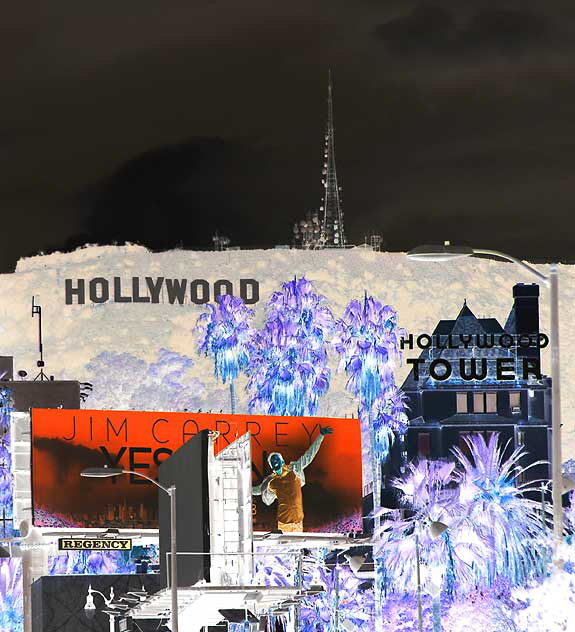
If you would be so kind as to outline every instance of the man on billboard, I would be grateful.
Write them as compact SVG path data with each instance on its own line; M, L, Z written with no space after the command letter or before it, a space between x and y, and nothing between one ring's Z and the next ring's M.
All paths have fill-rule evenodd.
M278 529L283 532L302 532L304 515L302 493L301 488L305 483L304 469L312 462L319 450L325 435L334 433L332 427L320 427L319 435L304 454L298 459L286 465L282 455L276 452L269 454L268 461L273 473L266 477L261 484L253 488L253 495L261 495L264 503L271 506L277 498L278 503L277 512Z

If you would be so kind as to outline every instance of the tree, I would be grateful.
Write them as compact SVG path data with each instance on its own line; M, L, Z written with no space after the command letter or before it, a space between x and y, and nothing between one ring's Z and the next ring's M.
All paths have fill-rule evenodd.
M316 414L319 404L319 398L328 391L330 382L327 348L334 322L332 312L326 304L325 297L316 293L312 283L303 278L282 284L282 289L272 295L266 306L267 317L262 329L256 332L251 341L250 348L249 381L247 387L250 396L249 411L257 410L269 414L296 416Z
M506 456L507 446L499 446L499 433L495 433L486 441L481 434L473 434L465 438L469 455L454 447L455 462L421 460L408 466L403 476L392 482L402 493L404 506L409 512L406 519L394 511L381 529L376 554L384 560L390 589L395 592L413 592L415 584L415 536L418 529L421 561L425 568L442 568L442 587L450 594L463 596L481 587L489 588L502 581L514 586L522 585L540 573L541 563L547 553L543 540L545 533L536 502L524 495L539 488L529 483L522 484L518 481L527 468L521 466L520 461L526 454L521 446ZM438 520L449 528L436 538L426 526Z
M93 391L88 402L89 407L94 408L123 410L146 410L173 411L198 410L202 405L201 397L205 389L203 384L197 378L191 377L190 371L194 365L193 359L169 349L159 349L155 362L149 363L129 353L103 352L91 360L86 367L92 374Z
M0 632L22 632L24 625L22 569L22 560L13 557L0 559Z
M202 405L202 398L205 388L203 384L199 379L190 376L190 371L194 365L192 358L168 349L160 349L156 361L150 364L144 377L131 396L130 404L132 409L139 410L186 411L198 410Z
M485 576L486 568L483 561L488 553L487 544L480 536L469 521L462 517L455 463L422 459L415 463L410 463L401 477L391 482L402 494L403 512L393 511L379 532L380 539L374 553L377 558L382 560L385 571L387 588L390 592L413 594L416 589L416 537L421 563L429 581L438 581L431 574L440 575L442 583L449 594L459 591L463 593L476 583L477 573ZM449 527L439 537L435 537L428 527L437 521Z
M135 563L128 551L107 551L103 552L99 551L69 551L62 555L54 556L49 558L49 575L71 575L76 574L99 575L122 574L131 574L136 572Z
M224 383L229 382L230 389L231 411L233 415L236 411L235 382L240 374L248 368L250 343L253 333L250 323L254 316L254 310L248 308L241 298L228 295L220 295L216 300L216 305L207 304L208 311L198 318L197 329L202 335L199 341L199 353L212 356L214 360L214 374Z
M381 463L387 459L395 431L403 434L407 423L404 398L395 384L395 365L401 361L400 340L405 332L397 326L397 312L391 307L366 294L363 301L353 300L348 304L342 319L336 322L333 340L334 348L340 356L340 369L344 369L348 376L347 389L356 398L362 429L364 451L363 456L365 462L372 464L372 480L374 492L374 511L380 504L381 482Z
M506 457L508 445L499 445L499 433L493 433L487 440L479 433L464 437L470 454L466 454L459 448L453 448L459 467L456 479L459 489L461 512L471 523L481 538L488 542L490 554L487 558L487 584L503 577L514 585L519 585L534 575L541 567L542 557L546 555L546 546L541 542L544 531L539 510L539 503L527 497L526 493L539 491L539 487L533 482L519 483L526 469L544 463L540 461L524 467L519 464L526 455L524 448L519 446Z
M13 409L10 389L2 388L0 390L0 499L1 517L4 521L12 518L13 512L13 482L11 452L11 436L10 432L11 414ZM3 529L5 532L6 522L3 522Z
M374 606L374 592L361 586L361 582L352 573L348 565L334 564L327 564L324 556L320 552L311 556L307 565L306 585L320 585L325 587L325 591L316 596L306 599L302 604L300 612L300 632L334 632L345 630L350 625L356 630L372 629Z
M105 351L91 359L86 368L92 375L93 390L87 401L90 408L127 410L131 408L131 399L134 392L146 376L148 368L147 362L129 353L121 353Z
M400 341L404 331L397 327L397 314L395 310L370 296L366 292L363 301L352 300L348 305L341 320L337 320L333 342L337 353L341 356L340 365L348 376L347 389L356 398L362 431L363 461L371 464L371 476L373 491L374 528L379 529L378 509L381 504L381 465L388 457L397 430L402 436L407 424L407 418L404 411L404 398L396 387L394 371L396 363L401 362ZM383 621L381 601L384 579L382 563L376 560L376 629L382 629Z

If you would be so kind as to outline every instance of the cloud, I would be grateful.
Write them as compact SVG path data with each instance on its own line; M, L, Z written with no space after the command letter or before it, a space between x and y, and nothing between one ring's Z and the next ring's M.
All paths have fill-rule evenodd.
M268 204L278 218L283 202L273 188L280 173L272 168L273 158L268 151L259 149L249 142L226 140L208 137L191 139L181 143L157 148L128 161L100 186L100 190L92 209L92 237L102 244L128 241L140 243L154 249L165 249L181 245L185 247L212 247L211 237L217 231L232 238L232 245L238 242L253 244L254 226L261 223L262 208ZM275 225L269 227L274 239L281 240L281 232L288 233L290 226ZM283 200L284 217L290 208Z
M418 5L407 15L392 19L376 27L374 34L385 43L389 50L396 52L412 52L433 50L437 52L449 50L456 30L456 26L450 13L439 5L423 3Z
M542 15L520 10L495 9L481 11L475 15L461 35L461 44L470 48L490 48L504 50L523 48L543 43L549 40L551 32L551 24L548 18Z
M521 9L489 8L480 9L463 18L439 4L421 3L413 8L410 13L390 20L377 26L374 31L375 36L384 43L390 52L405 54L429 53L451 56L478 53L502 53L513 54L550 42L553 29L552 21L545 15Z

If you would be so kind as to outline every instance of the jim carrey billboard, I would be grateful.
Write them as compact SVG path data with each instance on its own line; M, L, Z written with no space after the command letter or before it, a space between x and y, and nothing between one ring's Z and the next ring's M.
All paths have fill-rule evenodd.
M131 475L102 479L81 478L83 468L103 466L118 467L156 478L158 466L186 441L203 429L216 430L220 433L216 443L217 452L244 433L251 432L254 529L260 531L277 530L287 531L346 532L361 528L362 484L360 427L357 419L187 413L46 409L32 409L32 465L34 520L35 526L157 528L157 489L144 479Z

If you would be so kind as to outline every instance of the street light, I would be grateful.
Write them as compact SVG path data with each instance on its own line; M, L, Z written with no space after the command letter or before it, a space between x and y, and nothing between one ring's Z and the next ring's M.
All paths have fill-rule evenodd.
M562 541L563 531L563 520L562 497L563 490L562 479L561 432L561 401L560 378L559 345L558 275L557 264L551 264L549 275L545 275L526 263L508 254L493 250L479 249L463 246L453 246L447 241L442 245L426 245L415 248L406 254L411 258L426 262L445 262L469 256L482 255L497 257L517 264L534 276L549 288L550 298L550 336L551 358L552 398L552 447L553 523L554 535L557 542Z
M174 484L168 488L164 487L155 480L141 473L119 468L112 468L104 466L99 468L90 468L84 469L81 473L81 477L94 478L106 478L129 474L141 477L149 481L161 490L168 494L170 498L170 521L171 543L171 627L172 632L178 632L178 599L177 590L178 586L177 563L177 542L176 519L176 488Z
M105 606L109 608L115 606L111 605L114 600L114 591L112 586L110 589L110 597L108 598L100 591L92 589L91 585L89 585L86 601L84 608L87 619L92 619L96 612L96 607L93 595L96 594L101 596L104 601ZM115 616L111 612L107 612L109 619L109 628L110 632L114 632L115 628Z
M546 525L545 513L546 515L546 504L545 495L548 491L552 481L547 481L545 482L541 482L540 490L541 492L541 514L543 529ZM567 494L575 490L575 481L563 475L562 478L562 495Z
M415 541L416 563L417 592L418 604L418 626L419 632L423 632L422 592L421 577L421 565L419 541L420 526L420 522L418 521L415 526ZM430 520L426 522L427 530L432 539L436 539L444 533L448 528L447 525L439 521L432 521ZM434 598L434 611L436 609L438 598ZM435 618L435 611L434 613L434 620Z

